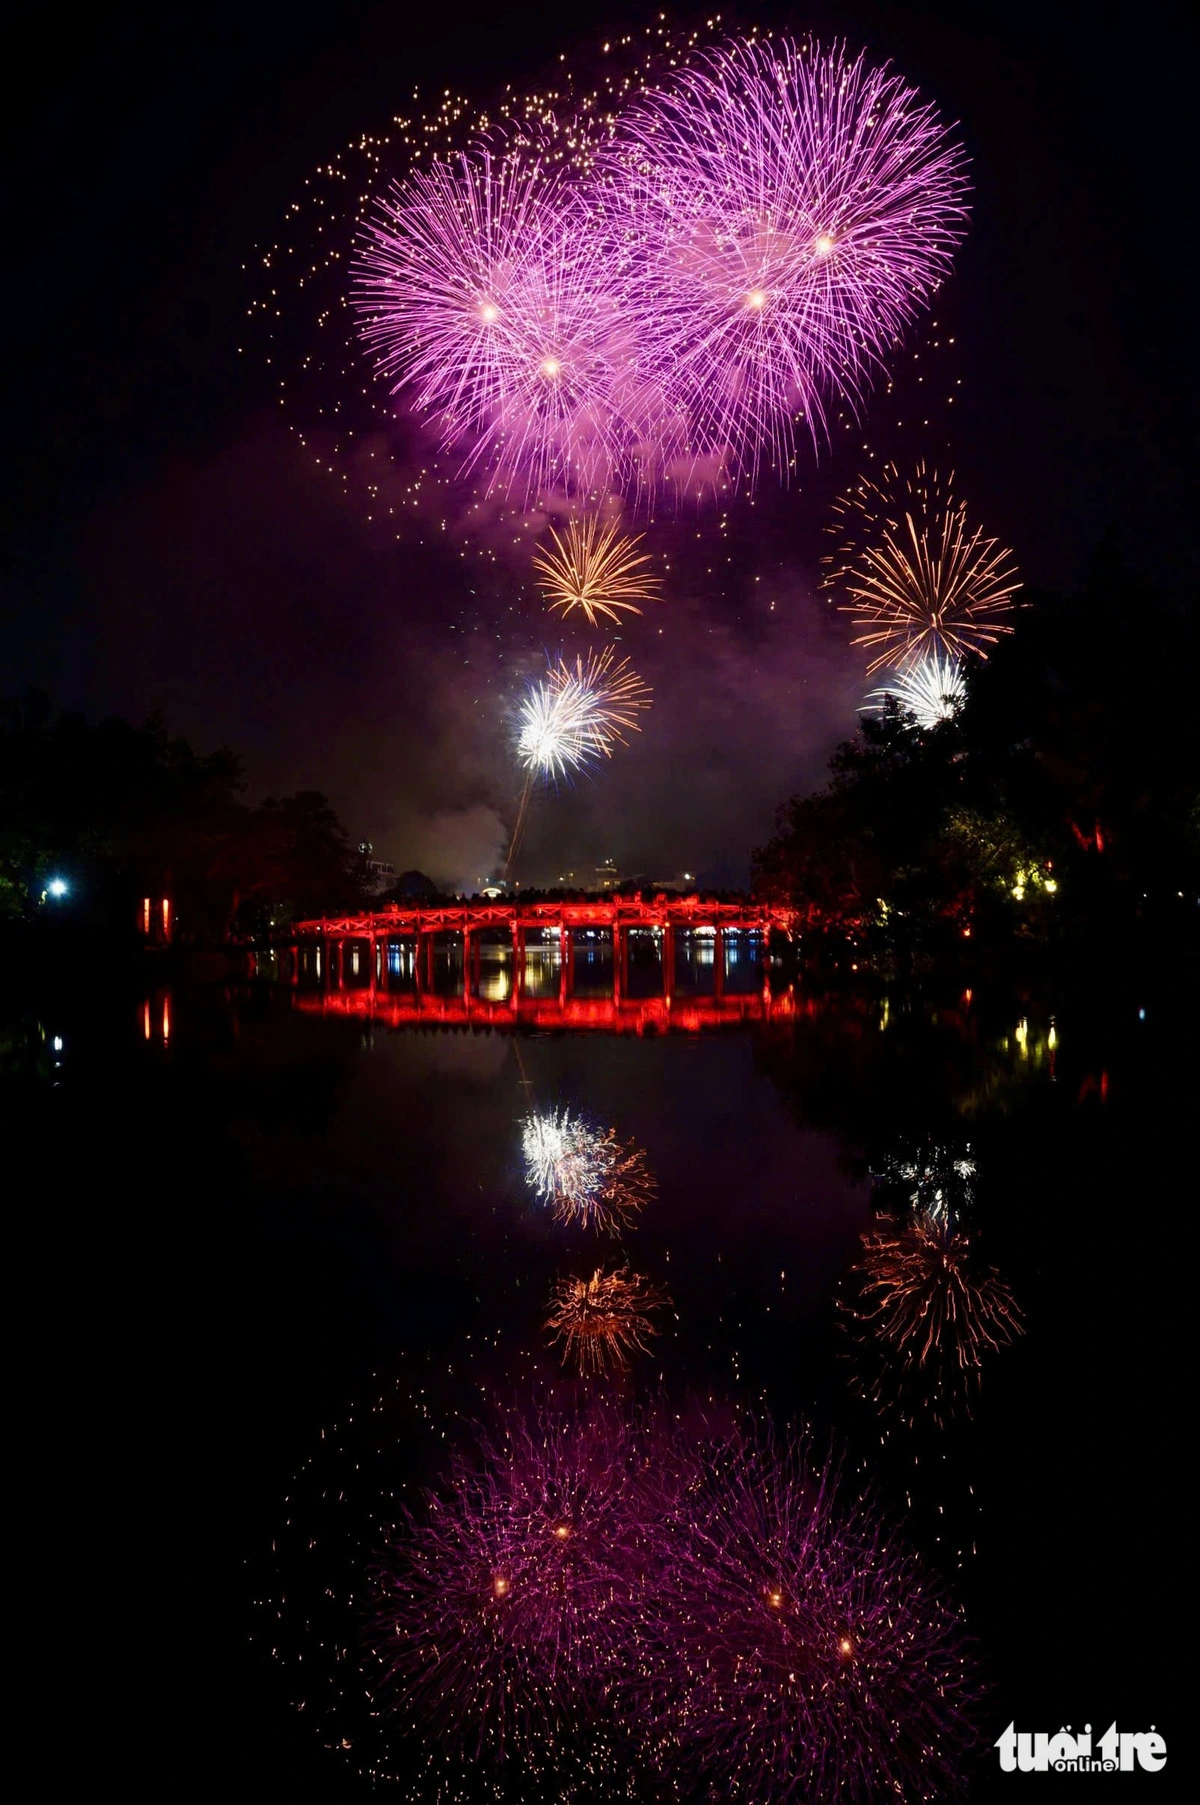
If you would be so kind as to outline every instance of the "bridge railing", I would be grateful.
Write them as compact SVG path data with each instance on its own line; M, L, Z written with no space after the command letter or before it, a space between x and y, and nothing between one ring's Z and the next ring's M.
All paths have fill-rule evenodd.
M748 899L710 900L698 896L670 897L663 895L646 901L640 898L564 899L537 901L473 899L411 907L393 904L381 910L326 917L294 924L280 940L305 940L320 937L351 937L402 936L444 932L470 933L492 929L607 929L614 932L630 929L734 930L792 935L795 927L794 911Z

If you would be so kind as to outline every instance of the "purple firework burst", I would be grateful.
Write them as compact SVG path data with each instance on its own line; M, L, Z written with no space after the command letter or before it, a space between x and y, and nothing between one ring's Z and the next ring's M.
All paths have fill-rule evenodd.
M469 1761L519 1759L523 1770L543 1768L590 1723L630 1649L649 1558L648 1523L660 1506L662 1462L653 1457L654 1439L640 1420L598 1406L574 1411L547 1406L531 1414L506 1417L499 1434L482 1434L472 1455L456 1454L444 1484L426 1496L424 1512L406 1517L377 1571L377 1607L372 1642L384 1674L383 1691L412 1729Z
M795 454L797 424L817 442L825 436L831 404L858 406L874 371L944 277L965 230L966 160L935 112L896 74L834 48L750 39L731 42L636 99L618 120L606 158L610 204L624 217L625 281L643 363L663 387L662 419L686 422L687 453L695 462L721 460L731 478L752 487L765 456L784 471Z
M643 1620L650 1640L634 1670L638 1708L655 1735L662 1763L760 1805L778 1801L948 1797L958 1789L962 1756L975 1741L969 1709L976 1692L969 1646L959 1619L913 1555L888 1533L868 1507L841 1499L837 1479L802 1440L752 1433L706 1449L693 1466L693 1482L665 1523L663 1610Z
M355 265L355 298L362 336L387 382L410 393L419 412L431 418L443 444L461 454L463 471L480 473L489 488L532 497L544 489L591 490L612 484L621 454L621 417L636 371L630 326L623 314L610 237L583 189L528 149L495 150L479 146L451 161L438 162L379 200L363 225Z

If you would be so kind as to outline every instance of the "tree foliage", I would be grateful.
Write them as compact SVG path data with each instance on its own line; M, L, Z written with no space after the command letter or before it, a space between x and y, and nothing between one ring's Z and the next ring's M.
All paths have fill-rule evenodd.
M98 921L118 925L132 921L135 900L142 895L170 896L181 931L197 937L220 937L253 930L288 914L352 907L361 898L361 862L326 797L312 791L247 806L241 760L226 748L202 756L155 716L139 728L117 718L90 724L77 714L54 714L47 696L34 694L0 708L0 914L30 916L40 909L48 882L57 875L69 883L75 907Z
M835 750L825 788L782 805L774 837L755 854L756 888L768 897L794 905L809 937L855 946L869 959L934 957L966 938L991 945L1118 934L1140 920L1181 921L1184 904L1194 911L1200 868L1200 763L1187 712L1162 683L1165 669L1183 676L1195 666L1191 619L1130 579L1111 556L1104 556L1083 595L1067 599L1037 596L1024 610L1017 632L971 674L967 697L953 718L924 731L894 703Z

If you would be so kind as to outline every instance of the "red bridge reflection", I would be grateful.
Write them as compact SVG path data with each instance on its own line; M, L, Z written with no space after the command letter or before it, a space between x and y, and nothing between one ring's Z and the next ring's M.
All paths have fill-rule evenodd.
M421 909L397 909L299 924L291 947L275 954L277 975L294 984L298 1009L370 1020L391 1026L426 1025L592 1030L638 1034L687 1032L791 1016L797 1008L792 990L772 989L767 977L770 935L791 932L787 912L744 901L704 902L698 896L648 901L624 898L527 903L475 901Z
M773 993L765 986L755 994L704 998L536 998L525 996L499 1003L465 995L399 994L370 986L359 989L296 994L295 1005L299 1010L368 1020L389 1027L427 1025L603 1031L624 1034L697 1033L715 1028L792 1017L798 1012L792 987Z

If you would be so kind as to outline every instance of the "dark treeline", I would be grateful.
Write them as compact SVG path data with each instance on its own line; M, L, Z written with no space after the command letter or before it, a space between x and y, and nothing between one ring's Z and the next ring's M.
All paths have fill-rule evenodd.
M876 970L922 969L967 958L1021 959L1039 948L1069 948L1082 957L1122 958L1140 945L1172 958L1193 935L1200 867L1200 748L1192 720L1196 646L1194 618L1126 574L1115 557L1105 555L1082 594L1068 598L1032 595L986 663L972 665L967 696L953 718L925 731L893 704L835 750L826 787L783 804L774 837L754 856L758 892L799 908L808 955L833 965L864 962Z
M35 693L0 707L0 918L32 920L56 912L104 931L131 932L140 897L170 897L178 934L188 941L217 941L260 932L289 916L355 906L364 892L364 863L324 795L309 791L248 806L241 760L227 749L201 756L155 717L140 727L116 718L89 725L79 714L54 713L48 697ZM65 885L60 905L54 892Z

